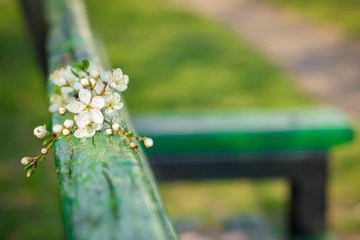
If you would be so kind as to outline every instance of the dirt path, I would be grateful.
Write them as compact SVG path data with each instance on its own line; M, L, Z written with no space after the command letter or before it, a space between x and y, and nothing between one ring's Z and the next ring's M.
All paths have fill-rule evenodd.
M323 103L341 108L348 112L355 119L360 121L360 43L348 39L336 31L322 26L316 25L287 12L277 9L257 0L172 0L174 4L209 16L230 26L240 35L264 51L267 56L286 71L293 75L298 85L317 98Z

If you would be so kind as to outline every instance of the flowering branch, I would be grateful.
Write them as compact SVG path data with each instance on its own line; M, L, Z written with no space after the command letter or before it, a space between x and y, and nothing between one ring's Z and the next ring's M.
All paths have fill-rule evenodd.
M122 119L119 111L123 106L119 92L125 91L128 87L129 77L123 73L120 67L111 71L101 71L92 63L85 59L80 63L74 63L73 65L55 70L50 76L50 80L54 86L54 93L50 98L50 102L49 111L53 113L58 112L65 119L63 123L54 125L51 132L47 130L45 125L34 128L34 135L39 138L50 137L43 142L44 148L41 149L39 155L35 157L25 157L20 160L27 171L27 176L30 177L35 170L39 161L44 161L49 149L58 138L72 135L80 139L92 137L98 132L103 131L109 136L119 135L128 140L130 149L138 150L139 148L135 140L142 141L147 148L153 146L153 139L136 135L131 131L127 129L126 123Z

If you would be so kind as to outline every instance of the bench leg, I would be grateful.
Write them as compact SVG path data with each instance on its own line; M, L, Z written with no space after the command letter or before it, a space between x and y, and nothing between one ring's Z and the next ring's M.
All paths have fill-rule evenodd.
M290 239L310 239L324 233L325 229L326 187L327 176L326 161L326 154L323 159L307 161L297 165L296 171L291 181L291 197L289 221L290 225L289 233L290 235Z

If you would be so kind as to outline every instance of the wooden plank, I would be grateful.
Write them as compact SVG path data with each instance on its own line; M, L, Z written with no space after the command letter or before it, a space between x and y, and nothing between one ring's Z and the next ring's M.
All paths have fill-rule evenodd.
M131 149L127 140L119 137L109 137L104 134L96 134L93 143L91 139L80 140L73 137L63 137L55 142L55 157L58 174L65 228L67 239L178 239L162 203L156 185L145 156ZM82 59L87 58L101 66L102 63L96 52L88 25L83 4L80 0L49 0L46 11L49 30L48 47L49 73L60 67ZM64 119L58 114L52 114L52 124L62 123ZM130 122L125 109L122 113L126 122ZM53 87L49 82L49 94L53 94Z

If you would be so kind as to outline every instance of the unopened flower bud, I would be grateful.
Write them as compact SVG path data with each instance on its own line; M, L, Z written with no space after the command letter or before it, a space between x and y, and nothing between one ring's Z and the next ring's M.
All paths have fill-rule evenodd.
M62 134L65 136L71 135L69 134L71 133L69 129L66 128L62 130Z
M146 148L149 148L153 146L153 140L150 138L145 138L144 140L144 144Z
M80 81L80 83L83 85L81 86L87 87L85 86L90 86L90 81L88 79L84 78L83 77Z
M66 108L62 107L60 107L58 111L61 116L62 114L62 116L66 114L67 111Z
M29 177L33 174L34 170L35 169L29 169L26 174L27 177Z
M63 129L63 126L60 124L55 124L52 129L55 134L56 134L60 133Z
M43 138L46 134L47 131L46 130L44 126L39 126L35 128L34 131L34 135L38 138Z
M94 79L98 79L100 76L100 75L99 71L95 70L93 70L92 69L91 74Z
M64 127L68 129L72 128L74 125L74 121L70 119L66 119L63 124Z
M23 157L21 160L21 164L26 165L31 162L31 158L27 157Z
M138 146L133 142L131 142L130 145L130 147L134 149L135 148Z
M112 135L113 133L112 129L109 128L105 130L106 134L108 135Z
M114 131L118 131L120 128L120 124L116 123L115 122L112 126L112 128Z
M41 150L41 154L47 154L48 150L47 148L42 148Z
M93 89L96 85L96 80L95 79L91 79L89 80L90 82L91 87L93 87Z

